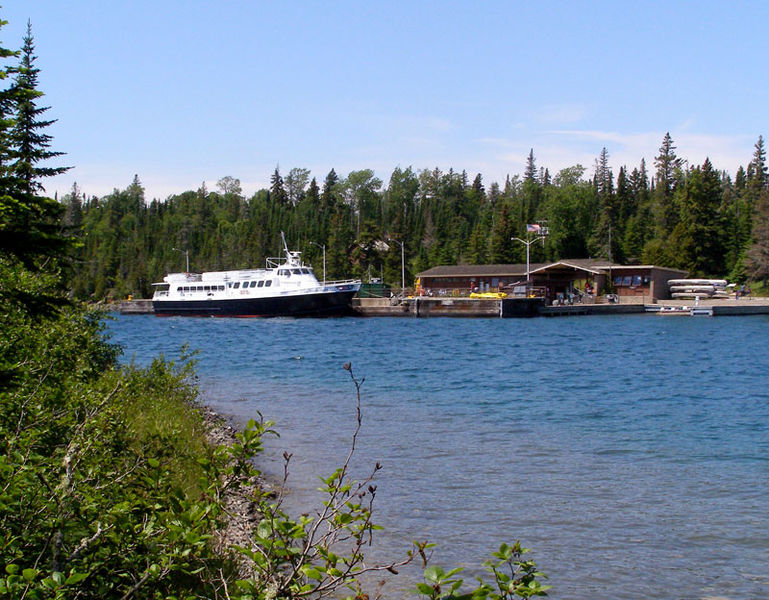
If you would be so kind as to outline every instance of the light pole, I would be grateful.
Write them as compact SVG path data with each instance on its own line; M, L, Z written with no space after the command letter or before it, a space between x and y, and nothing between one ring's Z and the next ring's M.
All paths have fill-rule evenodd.
M530 245L535 242L542 240L544 245L544 240L548 232L547 228L543 228L538 225L535 226L527 225L527 238L526 240L516 237L511 238L512 241L518 241L522 243L526 246L526 280L528 285L530 278ZM537 233L537 236L533 239L530 238L529 233L533 231Z
M325 244L322 245L312 241L309 242L309 243L318 247L322 249L323 257L323 282L325 285L326 277L326 248Z
M181 253L185 254L186 260L186 273L190 273L189 264L189 251L187 250L181 250L177 248L173 247L172 250L181 252Z

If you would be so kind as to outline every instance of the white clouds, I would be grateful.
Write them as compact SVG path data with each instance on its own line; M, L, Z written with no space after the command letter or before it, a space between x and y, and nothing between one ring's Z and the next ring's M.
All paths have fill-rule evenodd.
M579 164L587 168L587 173L591 173L596 159L604 146L609 154L609 162L615 175L623 165L632 170L644 159L650 174L654 169L653 163L666 131L655 131L626 133L614 131L564 129L532 132L515 139L490 137L477 140L484 154L464 163L457 161L457 165L472 162L483 163L487 170L483 173L485 181L502 181L507 174L522 174L529 151L533 149L537 166L549 169L551 176L564 168ZM719 135L673 130L669 132L676 147L677 155L692 165L702 164L707 156L716 169L724 170L733 175L740 165L747 165L752 155L755 140L746 135Z
M542 107L532 114L533 120L540 123L553 125L556 124L566 124L577 123L583 120L587 114L587 108L583 106L575 104L554 104Z

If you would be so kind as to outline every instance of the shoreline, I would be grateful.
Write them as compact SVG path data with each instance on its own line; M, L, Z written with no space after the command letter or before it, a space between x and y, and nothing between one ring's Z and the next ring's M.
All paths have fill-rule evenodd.
M213 532L214 547L217 552L234 560L238 567L238 577L243 578L250 578L253 574L252 562L243 555L232 550L233 546L254 548L255 532L261 518L256 509L256 503L251 499L255 493L270 493L270 486L261 476L244 480L238 485L225 491L223 498L224 513L222 527ZM203 434L208 444L213 448L224 445L230 446L237 442L236 434L237 430L232 418L216 412L204 402L199 400L196 405L203 427Z

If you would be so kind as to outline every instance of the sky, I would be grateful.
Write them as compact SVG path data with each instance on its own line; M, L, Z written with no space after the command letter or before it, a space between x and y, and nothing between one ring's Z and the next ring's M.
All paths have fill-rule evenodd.
M537 165L555 174L561 169L581 163L590 175L604 146L615 176L623 164L632 170L644 159L650 172L666 131L671 134L679 157L698 165L708 157L716 168L732 173L750 161L758 136L769 134L769 86L766 29L769 19L769 1L733 1L454 1L386 0L353 1L123 0L1 0L0 16L9 23L0 30L0 46L19 49L29 20L35 43L45 117L58 121L46 130L54 137L51 149L67 153L55 165L73 166L70 172L44 182L48 195L69 193L74 182L90 197L126 188L137 174L151 200L198 188L204 180L211 191L222 176L238 177L247 196L268 185L276 166L284 177L294 167L307 168L320 184L332 167L342 178L352 170L371 169L386 185L394 168L465 170L472 180L479 172L486 187L523 172L531 149Z

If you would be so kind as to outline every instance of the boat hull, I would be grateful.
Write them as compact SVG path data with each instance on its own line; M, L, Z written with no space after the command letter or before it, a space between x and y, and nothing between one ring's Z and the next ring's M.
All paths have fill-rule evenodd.
M357 286L349 290L311 294L284 295L268 297L191 300L171 300L167 299L153 300L153 309L156 316L256 317L324 317L352 315L351 300L357 291Z

